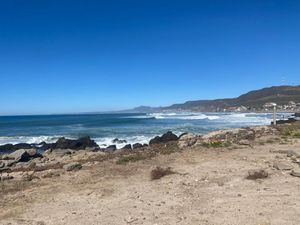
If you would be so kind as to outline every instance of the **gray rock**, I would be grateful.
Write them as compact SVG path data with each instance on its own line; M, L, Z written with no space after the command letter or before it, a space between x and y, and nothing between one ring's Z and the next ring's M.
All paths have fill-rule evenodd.
M120 139L116 138L112 140L112 143L122 144L123 143L127 143L127 141L125 140Z
M52 150L51 153L54 154L56 155L54 156L62 157L67 155L71 155L73 152L71 150L65 149L54 149L56 150ZM47 154L49 154L48 152Z
M288 150L287 153L288 158L289 157L294 157L292 156L299 158L300 156L300 154L296 152L293 150Z
M278 161L280 162L274 162L273 167L279 170L292 170L294 167L291 165L285 162Z
M162 143L166 143L172 141L177 141L178 139L177 135L174 134L170 131L168 131L168 132L164 134L160 137L161 136L156 136L156 137L150 140L149 145L159 144Z
M117 145L111 145L107 147L107 149L106 147L104 151L107 152L113 152L117 149L116 146Z
M197 136L190 133L186 133L182 135L181 135L178 142L178 147L182 149L182 148L189 147L194 146L192 145L196 144L197 140Z
M11 159L15 160L17 162L26 162L30 160L30 156L27 152L27 151L23 149L19 149L21 150L18 150L8 155L10 156L7 156Z
M132 148L131 144L128 144L126 145L121 149L126 150L132 150Z
M0 168L4 168L5 167L5 163L4 162L0 162Z
M291 173L291 175L296 177L300 177L300 168L295 168L297 169L293 169Z
M67 171L72 171L79 170L83 167L82 166L80 163L76 162L72 162L72 163L67 164L63 166L63 170L64 169Z
M136 144L133 144L132 148L134 149L132 150L138 149L143 147L143 145L139 143L135 143Z

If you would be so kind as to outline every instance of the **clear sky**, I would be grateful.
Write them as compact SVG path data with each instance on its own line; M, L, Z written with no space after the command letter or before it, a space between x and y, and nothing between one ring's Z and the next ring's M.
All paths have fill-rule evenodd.
M187 100L210 99L237 96L247 91L273 85L292 84L300 84L300 0L194 0L108 0L104 1L76 0L0 0L0 114L28 114L61 113L123 109L143 105L157 106L183 102Z

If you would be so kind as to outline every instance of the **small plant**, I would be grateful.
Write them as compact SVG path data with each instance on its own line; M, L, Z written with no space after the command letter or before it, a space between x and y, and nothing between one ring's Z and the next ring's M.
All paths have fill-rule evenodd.
M134 162L147 159L147 157L142 155L137 155L139 154L135 155L122 156L118 159L116 163L120 165L122 165L126 164L130 162Z
M151 179L151 180L155 180L160 179L165 176L168 175L175 174L175 172L170 169L172 168L168 167L166 168L156 167L156 168L152 170L150 175Z
M207 142L203 142L202 145L204 147L210 148L210 147L214 148L227 147L231 146L232 143L228 141L214 140Z

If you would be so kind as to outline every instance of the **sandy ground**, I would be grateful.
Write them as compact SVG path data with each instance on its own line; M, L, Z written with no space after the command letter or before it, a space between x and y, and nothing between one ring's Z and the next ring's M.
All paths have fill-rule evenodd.
M75 172L64 172L61 176L31 181L21 187L19 191L4 191L9 182L1 184L0 217L0 224L7 225L19 224L24 225L30 224L43 225L80 225L84 224L95 225L118 225L126 224L165 225L169 224L200 225L300 225L300 178L291 176L289 171L281 171L273 168L273 162L282 161L290 164L295 167L300 167L283 153L277 153L278 150L292 150L300 152L300 143L296 139L293 144L272 144L258 145L254 147L239 147L235 149L211 148L200 148L190 149L168 155L160 155L152 159L129 163L125 165L117 165L114 160L84 165L82 170ZM150 170L157 166L170 167L178 174L169 175L157 180L150 180ZM259 169L264 167L270 174L267 179L259 180L251 180L245 179L249 169Z

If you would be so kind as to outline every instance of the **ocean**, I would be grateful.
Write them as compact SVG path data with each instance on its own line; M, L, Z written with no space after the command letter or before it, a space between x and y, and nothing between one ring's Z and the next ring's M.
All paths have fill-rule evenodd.
M268 113L151 113L153 114L139 113L130 114L128 113L113 114L96 114L52 115L30 116L0 116L0 145L10 143L14 144L19 143L33 143L37 144L44 141L48 143L54 142L60 137L64 137L73 139L88 135L98 143L101 148L113 144L112 140L116 138L123 139L130 143L146 143L156 135L160 135L170 130L178 135L184 132L190 132L200 134L204 134L214 130L229 128L259 125L268 125L272 120L272 114ZM279 119L291 115L282 113L277 115ZM124 144L118 144L118 148L122 148Z

